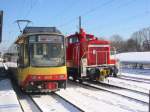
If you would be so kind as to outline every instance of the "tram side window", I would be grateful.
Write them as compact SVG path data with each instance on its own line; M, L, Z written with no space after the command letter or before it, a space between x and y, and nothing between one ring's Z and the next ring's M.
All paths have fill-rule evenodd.
M25 55L24 53L24 66L28 66L29 64L29 57L28 50L28 46L29 45L25 44L24 49L25 53L24 51Z
M18 65L21 67L23 67L24 63L24 52L23 54L24 50L24 46L22 45L21 44L19 48L19 52Z

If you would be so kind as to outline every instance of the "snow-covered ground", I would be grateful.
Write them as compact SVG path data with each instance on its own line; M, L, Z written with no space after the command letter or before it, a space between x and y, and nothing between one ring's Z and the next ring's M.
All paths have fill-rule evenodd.
M129 79L129 81L121 79L110 77L106 80L109 80L109 84L114 85L125 88L130 88L128 89L144 92L142 93L147 93L148 95L150 88L150 84L147 84L138 82L130 81ZM108 83L108 81L104 81L107 83Z
M138 69L126 68L122 68L121 70L121 74L125 76L130 76L139 78L150 79L150 69L140 69L136 68Z
M56 93L58 93L58 94L72 102L74 104L81 108L86 112L120 112L147 112L148 110L148 105L138 103L132 100L127 99L123 97L106 92L94 89L82 87L76 84L77 85L68 84L68 86L66 90L62 90Z
M127 52L129 53L125 53L117 54L116 57L118 58L120 62L124 62L128 63L126 62L133 63L131 62L135 63L134 62L146 64L150 64L150 52ZM120 86L131 88L135 88L134 89L148 93L149 93L150 88L150 84L149 84L138 82L123 80L110 77L111 78L107 78L109 79L109 83L114 84ZM136 69L130 68L120 68L120 72L121 72L120 76L129 76L133 78L135 77L136 78L149 79L150 81L150 68L148 69L142 69L134 68Z
M0 108L0 112L22 112L22 110L18 101L15 91L14 91L10 80L9 79L5 79L1 78L2 75L3 77L4 71L0 71ZM0 68L4 67L4 65L1 61L0 64ZM1 68L0 70L2 70Z
M78 109L71 105L67 102L55 95L32 95L33 100L37 103L43 112L80 112Z
M109 79L109 83L113 85L113 84L119 86L128 88L133 89L139 91L141 91L145 93L149 93L150 87L150 69L136 69L126 68L121 70L121 75L119 75L120 77L124 76L128 77L128 76L133 78L134 80L134 76L136 78L149 79L149 84L147 83L137 82L129 80L118 79L116 78L110 77L105 80L106 84L107 83Z
M21 104L24 111L25 112L41 112L31 99L28 95L25 94L20 91L19 92L18 90L17 95L19 99L20 103Z
M92 84L87 82L84 82L84 84L89 85L93 87L94 87L106 90L115 94L117 94L121 95L125 97L127 97L131 99L137 100L141 102L149 103L149 96L146 90L144 89L142 92L140 87L140 90L138 89L139 87L136 86L135 88L135 85L129 85L128 83L120 82L120 84L118 80L118 83L115 79L117 78L114 78L114 81L111 77L109 80L110 80L109 83L105 81L104 83L107 83L111 85L115 85L123 88L116 88L104 86L99 84L100 85L96 84Z
M73 104L87 112L121 112L148 112L148 105L137 102L136 101L127 99L127 98L106 92L94 89L89 88L85 88L78 85L74 85L69 83L66 90L61 90L56 93L58 94L73 103ZM41 95L40 97L36 96L32 96L33 98L38 104L42 109L44 112L55 111L75 111L73 112L78 111L72 107L67 103L66 104L63 100L59 100L58 97L54 96L46 95ZM134 89L148 93L150 88L150 84L142 83L131 81L123 80L109 77L109 83L125 87ZM142 62L150 62L150 52L146 52L148 53L139 54L141 55L139 56L138 53L134 53L134 56L125 54L124 55L120 54L118 58L123 61L133 62L137 61L141 63ZM143 78L150 79L150 70L146 69L121 69L121 75L128 76ZM30 108L28 101L25 100L29 98L23 97L26 98L21 100L22 105L28 106L27 109L31 111L34 111ZM16 63L12 63L8 62L5 64L10 67L16 67ZM5 101L3 102L0 98L0 110L1 108L1 104L5 105ZM139 99L141 99L145 100L145 98L140 97ZM119 91L123 93L122 89ZM4 91L8 94L10 92ZM138 97L135 93L134 96ZM142 57L144 58L142 59L138 59ZM0 88L0 93L2 92ZM148 98L146 100L148 103ZM19 104L17 106L19 109ZM135 55L138 55L138 56L135 57ZM3 63L2 66L4 66ZM1 82L0 85L2 85ZM17 103L17 98L16 101Z
M19 102L18 102L16 94L13 89L11 83L9 79L4 79L6 80L0 79L0 112L22 112Z

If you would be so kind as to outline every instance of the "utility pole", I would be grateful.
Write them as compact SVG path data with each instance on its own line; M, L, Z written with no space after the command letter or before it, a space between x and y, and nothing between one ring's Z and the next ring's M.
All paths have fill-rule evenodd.
M79 16L79 31L80 33L81 25L81 16Z
M3 11L0 11L0 44L2 40L2 34L3 22Z

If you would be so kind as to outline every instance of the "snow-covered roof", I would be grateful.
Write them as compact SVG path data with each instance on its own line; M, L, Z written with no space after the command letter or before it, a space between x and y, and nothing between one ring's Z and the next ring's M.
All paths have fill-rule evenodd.
M150 52L130 52L126 53L121 53L116 55L117 59L122 62L138 63L150 63Z

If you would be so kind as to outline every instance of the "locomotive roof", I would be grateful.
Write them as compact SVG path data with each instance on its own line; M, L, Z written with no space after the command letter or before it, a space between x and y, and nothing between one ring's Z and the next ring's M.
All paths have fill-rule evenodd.
M110 44L110 41L101 39L99 39L93 35L89 34L87 34L85 35L92 38L93 39L89 41L89 43L94 44ZM76 38L76 36L80 37L79 33L75 33L75 34L70 35L65 38L70 38L75 36Z
M25 29L24 27L23 34L34 33L54 33L61 34L61 32L55 27L26 27Z

